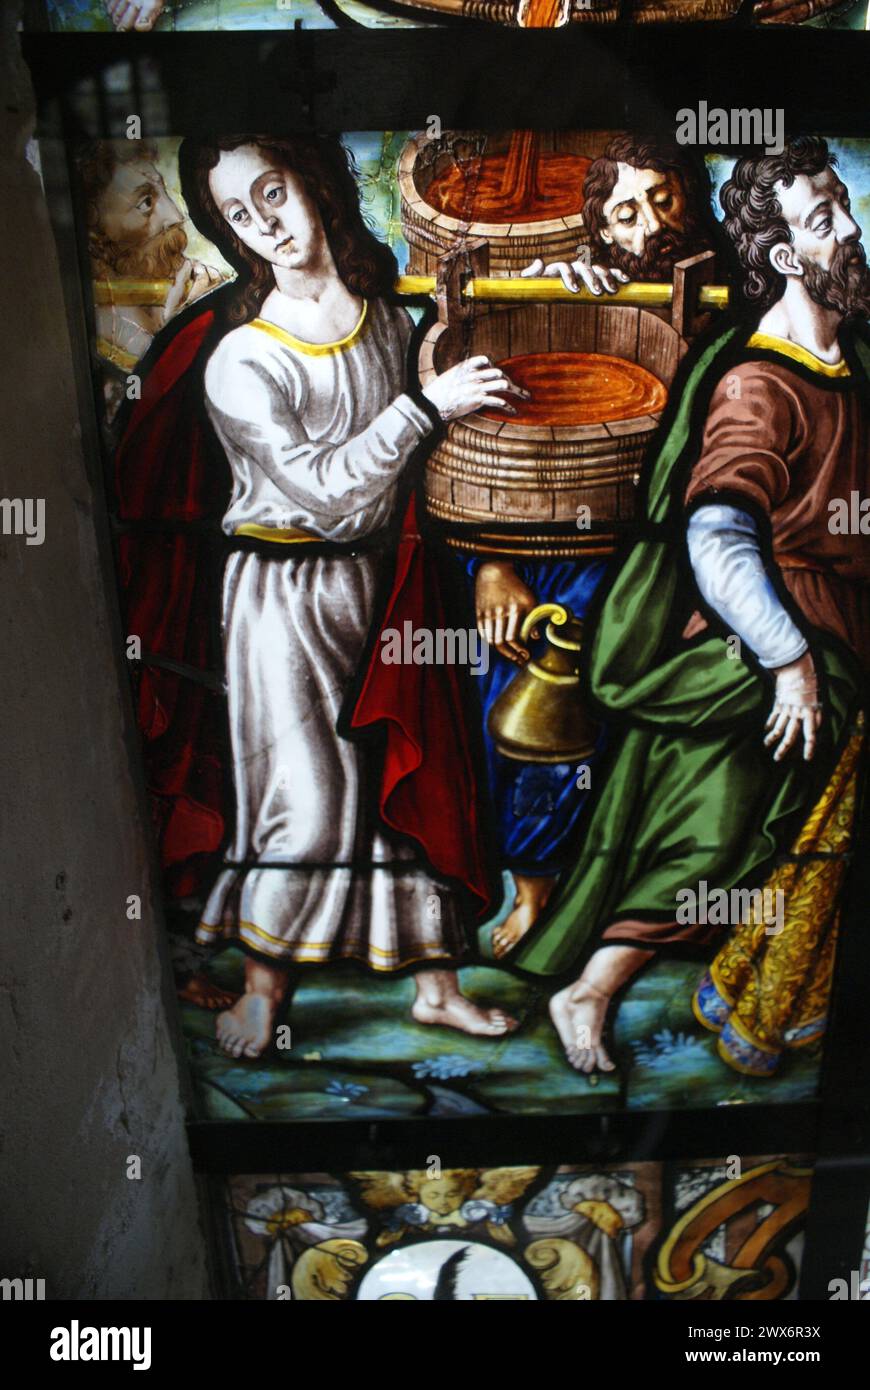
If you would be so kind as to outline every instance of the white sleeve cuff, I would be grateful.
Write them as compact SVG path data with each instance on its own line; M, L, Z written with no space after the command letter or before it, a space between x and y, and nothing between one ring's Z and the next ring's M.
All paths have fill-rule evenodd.
M403 393L397 397L393 403L407 420L413 425L422 438L431 432L434 427L433 421L426 411L417 404L409 394Z

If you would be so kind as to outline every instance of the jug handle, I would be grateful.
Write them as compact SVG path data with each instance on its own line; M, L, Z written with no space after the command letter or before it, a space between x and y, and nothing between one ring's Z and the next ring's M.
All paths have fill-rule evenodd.
M541 619L548 617L555 626L561 626L569 621L569 612L564 606L554 603L544 603L538 605L529 612L522 625L520 635L521 641L528 641L531 631Z

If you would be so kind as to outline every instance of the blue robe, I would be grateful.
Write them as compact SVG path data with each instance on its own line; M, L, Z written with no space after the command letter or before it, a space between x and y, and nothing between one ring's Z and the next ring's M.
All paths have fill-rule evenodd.
M497 843L503 867L526 876L555 876L576 859L576 848L572 855L576 823L589 792L577 786L579 765L526 763L499 754L487 729L488 716L494 702L521 669L491 648L488 672L475 680L481 701L488 780L494 810ZM535 594L537 603L562 603L581 621L608 566L607 560L542 560L516 559L511 562L519 576ZM482 559L476 556L465 562L474 610L474 581ZM595 754L586 760L594 782L594 768L603 751L604 735L602 730Z

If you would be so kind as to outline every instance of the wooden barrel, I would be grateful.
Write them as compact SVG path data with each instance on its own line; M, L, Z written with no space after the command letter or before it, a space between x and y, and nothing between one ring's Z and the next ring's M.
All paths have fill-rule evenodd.
M582 188L577 186L577 212L548 220L508 223L463 221L431 205L426 195L434 180L460 160L471 159L485 148L487 155L505 152L510 144L510 133L488 136L450 133L432 141L423 135L412 138L403 149L397 169L403 233L409 248L408 272L414 274L435 274L441 257L461 240L483 238L490 244L490 273L494 276L516 274L540 256L547 262L575 259L579 246L587 241L581 212ZM585 155L583 132L552 132L541 136L543 150L564 154Z
M530 0L400 0L407 9L433 12L478 21L490 22L509 27L540 27L529 20ZM635 0L630 12L634 23L674 23L725 20L737 15L741 0ZM617 0L563 0L555 27L578 24L612 24L619 18L620 6ZM829 8L836 0L826 0L825 8Z
M541 26L535 24L529 13L531 8L529 0L401 0L402 4L412 9L428 10L472 20L491 22L511 27L561 27L570 23L613 23L619 16L619 0L563 0L555 26L548 24Z
M679 23L705 21L721 21L729 19L736 15L740 7L740 0L636 0L631 13L634 23Z
M643 457L659 421L659 413L589 425L551 426L498 421L480 413L453 422L427 462L424 486L427 511L449 545L483 554L544 556L603 555L613 551L621 532L636 516L637 485ZM502 307L482 311L464 325L434 324L421 344L419 367L422 385L464 357L482 352L496 362L529 353L564 352L604 354L640 365L669 387L687 345L670 323L648 311L630 306L551 303Z

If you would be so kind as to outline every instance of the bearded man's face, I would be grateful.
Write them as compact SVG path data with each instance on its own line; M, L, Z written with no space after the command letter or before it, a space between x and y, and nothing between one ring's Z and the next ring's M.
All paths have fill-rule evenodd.
M116 166L110 183L98 196L92 209L91 252L97 273L133 278L172 278L181 266L187 242L182 213L167 191L161 175L154 165L146 161L132 161Z
M848 241L838 248L829 269L824 269L813 262L802 258L807 291L813 301L822 307L834 310L844 317L870 318L870 274L863 245L860 241Z
M603 224L598 230L598 238L604 245L607 264L621 270L634 280L671 280L675 263L709 248L709 242L697 216L689 207L684 184L677 172L638 168L619 162L617 182L602 209Z
M870 315L870 273L861 239L861 230L852 216L848 190L829 165L818 176L799 175L788 189L781 184L776 187L777 197L790 230L794 252L801 267L807 292L814 302L845 317Z

